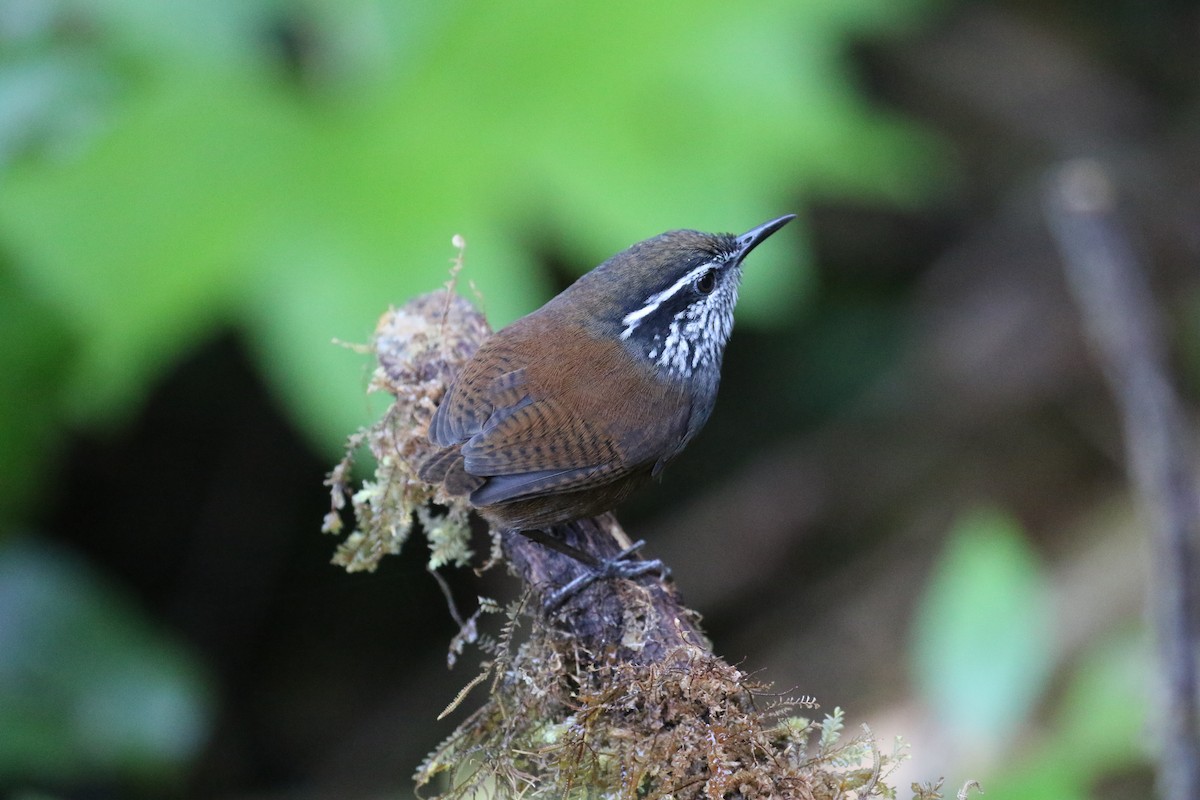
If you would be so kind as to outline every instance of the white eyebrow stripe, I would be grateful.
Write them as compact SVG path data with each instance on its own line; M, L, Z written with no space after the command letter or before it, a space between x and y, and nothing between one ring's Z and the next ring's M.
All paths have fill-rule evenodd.
M679 292L683 288L701 275L714 267L714 262L708 262L693 269L678 280L671 286L647 298L643 307L626 315L621 322L626 327L619 338L627 339L642 319L651 314L661 306L661 304Z

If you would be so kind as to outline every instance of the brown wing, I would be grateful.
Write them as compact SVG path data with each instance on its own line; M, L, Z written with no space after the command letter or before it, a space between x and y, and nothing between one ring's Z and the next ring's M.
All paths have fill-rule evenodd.
M652 468L664 453L675 454L686 430L691 405L682 388L666 388L616 340L592 339L581 326L558 323L536 313L501 331L488 341L452 386L431 422L430 441L443 447L455 446L463 461L446 465L457 486L471 493L471 502L480 506L583 489L615 481L631 473ZM588 353L588 360L579 359L578 353Z
M509 401L503 389L512 382L501 380L502 376L519 369L519 355L502 336L503 331L484 343L474 357L465 366L440 403L430 423L429 437L431 442L441 448L461 444L480 432L497 407L505 405Z

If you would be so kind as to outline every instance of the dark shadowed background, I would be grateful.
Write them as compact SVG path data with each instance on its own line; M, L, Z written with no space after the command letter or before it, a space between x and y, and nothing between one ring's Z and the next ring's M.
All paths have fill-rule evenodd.
M789 211L802 216L750 259L717 409L704 434L619 516L666 563L723 655L779 687L846 710L850 727L866 722L887 749L902 734L913 756L896 782L979 779L996 798L1144 798L1152 791L1156 725L1147 525L1125 475L1121 422L1086 345L1043 214L1046 175L1066 159L1092 156L1107 168L1162 313L1175 384L1194 415L1200 374L1200 8L1189 2L848 0L558 3L227 0L205 2L0 0L0 786L28 797L409 797L414 767L473 705L434 719L475 674L478 653L448 671L445 650L455 630L418 538L372 574L347 574L328 563L338 540L318 533L330 500L322 482L347 436L385 407L364 394L371 362L335 341L365 343L382 311L445 281L456 232L467 239L465 272L497 327L529 311L616 250L673 227L741 231ZM515 582L498 571L446 575L460 603L513 596Z

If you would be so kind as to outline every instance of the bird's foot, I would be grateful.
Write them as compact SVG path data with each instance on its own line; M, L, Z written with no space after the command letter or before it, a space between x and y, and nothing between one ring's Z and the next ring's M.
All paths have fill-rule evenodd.
M549 612L555 611L567 601L597 581L612 579L631 579L656 572L663 580L669 576L671 570L659 559L635 561L629 559L646 544L644 540L639 540L613 557L601 561L550 595L545 602L545 609Z

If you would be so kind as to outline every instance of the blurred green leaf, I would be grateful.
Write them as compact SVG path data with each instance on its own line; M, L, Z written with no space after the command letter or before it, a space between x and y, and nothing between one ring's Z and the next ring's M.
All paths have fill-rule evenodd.
M331 340L365 341L380 311L444 281L454 232L469 241L466 278L478 284L493 322L500 325L544 302L549 290L529 247L554 243L581 272L633 241L676 227L739 231L796 207L804 195L851 194L904 204L923 196L939 176L934 146L913 127L866 108L841 60L848 37L910 21L924 0L823 0L804 4L695 2L576 4L466 0L431 11L422 4L355 2L339 15L333 4L273 2L159 5L131 0L69 6L94 23L95 51L125 83L106 132L79 156L27 160L11 168L0 188L0 231L26 281L72 325L83 345L77 366L66 378L78 420L112 419L131 410L165 365L222 325L247 330L267 372L305 428L331 448L369 417L361 393L366 360L331 346ZM748 269L740 316L751 322L797 312L808 284L806 247L799 224ZM293 41L301 76L269 63L274 41Z
M1147 728L1150 686L1146 682L1153 669L1145 631L1121 632L1103 638L1083 654L1071 672L1066 691L1056 706L1049 728L1017 758L983 781L990 800L1071 799L1095 797L1094 786L1107 775L1118 774L1140 765L1149 765L1153 734Z
M1078 771L1073 764L1063 764L1049 758L1034 758L1031 763L1021 762L997 775L981 780L981 785L986 787L986 800L1086 800L1092 797L1086 786L1085 776Z
M923 696L965 752L992 752L1009 741L1043 691L1053 661L1050 599L1041 566L1015 520L999 511L971 512L956 523L916 614L913 651L915 679Z
M202 70L221 69L233 65L251 65L260 60L253 46L268 34L270 22L281 6L279 0L205 0L201 2L148 2L144 0L58 0L55 4L64 16L86 19L94 27L97 39L123 58L140 60L154 68L170 65Z
M1119 632L1099 640L1081 657L1056 714L1055 723L1061 743L1060 760L1073 758L1091 769L1114 768L1147 757L1153 740L1147 734L1148 709L1152 708L1155 665L1151 656L1148 632L1144 630Z
M51 155L57 152L68 152L83 145L100 127L106 104L111 100L112 85L95 56L69 51L52 51L5 63L0 59L0 128L0 171L20 156L29 152Z
M0 348L0 452L4 458L4 478L0 482L0 521L10 520L19 509L35 496L40 484L40 467L55 449L58 437L57 422L63 407L63 383L70 370L74 348L66 324L49 305L30 295L10 271L0 264L0 341L7 344Z
M91 780L100 775L144 784L165 785L197 754L210 729L210 692L196 662L178 643L168 640L145 620L141 613L72 555L29 539L9 539L0 545L0 704L5 722L0 726L0 783L28 780L64 782L86 774Z

